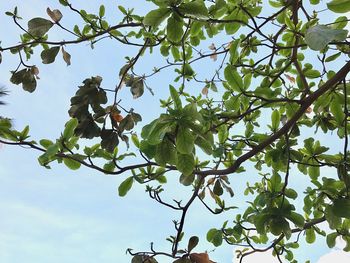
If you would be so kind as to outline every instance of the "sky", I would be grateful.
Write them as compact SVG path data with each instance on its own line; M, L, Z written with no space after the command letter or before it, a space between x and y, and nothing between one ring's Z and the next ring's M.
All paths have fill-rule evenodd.
M70 263L77 262L92 263L129 262L131 258L124 253L128 247L137 250L147 250L153 240L156 249L169 250L171 245L164 240L167 236L174 233L172 221L180 216L148 199L143 186L135 185L125 198L118 197L117 187L128 175L115 177L103 175L85 168L73 172L62 165L53 164L51 170L40 167L37 161L38 153L23 148L0 145L0 237L0 262L8 263L27 262L45 263L65 262ZM121 49L115 43L99 43L93 51L86 45L70 46L65 49L72 55L72 65L67 67L62 59L58 58L56 63L43 67L37 54L31 62L39 67L40 78L37 89L34 94L29 94L9 82L10 75L9 70L16 68L17 58L12 55L3 54L3 62L0 66L0 84L10 90L10 95L6 99L8 105L0 109L1 114L12 118L16 128L20 129L30 123L32 139L48 138L53 140L58 138L68 118L69 101L84 78L99 75L103 77L103 88L113 88L117 82L119 69L124 63L124 55L135 55L136 49ZM9 17L2 14L17 5L21 16L26 21L34 17L47 17L46 8L65 10L54 1L34 0L28 1L11 0L0 2L0 39L4 47L18 42L19 32ZM185 230L188 238L193 234L200 234L200 244L195 252L202 252L208 248L211 258L218 262L232 262L234 258L234 247L224 246L215 249L205 241L205 233L207 229L220 226L227 216L212 217L200 204L196 203L190 213ZM146 90L144 96L137 100L130 100L130 95L127 89L122 90L121 98L125 98L125 105L133 108L144 116L144 124L150 121L159 114L158 99L166 97L168 79L162 73L150 82L156 94L152 96ZM306 245L296 253L304 260L310 258L311 262L324 263L331 258L340 263L349 261L349 256L341 251L342 246L341 241L333 251L328 249L323 239L318 239L315 245ZM173 197L185 199L190 193L190 189L177 185L176 180L171 180L167 188L169 200ZM104 1L108 18L117 20L117 5L130 4L126 1ZM98 10L99 1L73 0L73 4L78 7L93 11ZM278 262L268 254L255 254L244 262ZM139 1L135 4L136 13L145 14L152 6L144 1ZM62 24L69 25L78 20L68 12L63 12ZM146 56L141 61L140 71L150 72L150 57ZM49 34L53 39L62 40L61 32L54 29ZM235 189L243 189L245 181L235 180ZM237 194L232 203L242 203L241 194ZM296 180L295 186L300 186L302 180ZM252 175L247 175L247 180L253 179ZM159 262L169 262L162 258ZM199 93L202 88L197 87ZM206 72L204 67L202 74Z

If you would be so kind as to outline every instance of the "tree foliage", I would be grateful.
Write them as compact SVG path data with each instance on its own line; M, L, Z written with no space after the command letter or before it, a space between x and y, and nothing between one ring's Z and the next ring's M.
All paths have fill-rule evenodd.
M347 76L350 69L349 56L350 52L349 33L346 29L349 19L343 13L350 11L350 0L334 0L327 2L329 16L321 12L326 6L318 1L281 0L264 2L257 0L149 0L154 8L143 14L135 14L133 10L119 5L120 22L112 24L106 19L104 4L94 14L80 9L67 0L59 0L62 10L47 8L47 16L31 18L26 24L22 21L17 7L6 13L23 32L20 37L22 43L0 48L0 55L9 51L20 59L18 67L12 70L11 82L29 92L34 92L38 85L39 66L29 65L33 54L40 54L43 64L50 64L62 58L67 65L71 64L70 46L82 44L103 45L102 39L109 38L127 46L136 46L140 50L132 57L125 57L125 64L119 71L119 80L113 90L103 87L103 75L84 79L72 98L68 121L56 141L45 139L37 141L29 140L29 126L20 131L15 130L8 119L1 119L0 134L2 144L25 145L40 152L39 163L48 169L51 162L63 163L73 171L84 166L102 173L126 176L118 188L119 196L125 196L135 184L144 184L150 197L160 204L179 212L179 219L174 221L175 233L166 239L172 243L171 251L157 251L152 247L146 252L127 251L132 255L132 262L157 262L158 256L167 256L175 262L214 262L206 252L194 253L194 249L204 236L187 236L184 230L187 215L194 201L200 201L213 215L226 213L228 220L207 231L206 239L216 247L225 243L237 246L237 258L242 262L249 254L270 250L280 262L283 257L289 262L297 262L292 252L298 247L298 238L305 238L307 243L313 243L318 235L325 236L329 247L334 247L337 236L346 241L345 251L350 251L350 177L349 173L350 161L348 145L350 84ZM142 114L125 108L118 96L122 85L130 89L130 97L122 100L136 99L161 87L149 87L147 81L167 68L173 68L175 73L169 77L168 98L160 101L161 114L150 123L142 123ZM255 172L257 182L248 182L244 193L250 201L238 210L229 200L238 190L231 184L232 178L244 177L246 170ZM179 183L193 190L189 200L164 201L167 194L163 187L170 175L179 177ZM162 56L166 64L155 68L152 73L137 74L137 64L147 52L156 57ZM343 147L332 149L316 138L332 133ZM50 41L50 31L53 27L69 33L70 40ZM289 185L297 172L310 185L305 189L294 189ZM81 18L81 25L65 25L64 12L73 12ZM212 73L202 78L199 66L212 65ZM322 223L328 223L331 232L326 233L318 226ZM192 87L202 85L201 95ZM91 145L90 139L97 139L99 143ZM125 158L134 164L123 165ZM327 166L333 174L323 172ZM205 46L209 39L213 43L209 47ZM315 135L308 137L310 129Z

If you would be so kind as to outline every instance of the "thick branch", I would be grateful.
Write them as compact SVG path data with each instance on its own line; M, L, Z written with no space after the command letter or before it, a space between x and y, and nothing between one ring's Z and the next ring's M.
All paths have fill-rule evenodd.
M263 150L272 143L287 133L296 123L302 116L311 104L315 101L322 95L329 90L340 81L346 77L350 70L350 60L330 79L325 83L316 91L307 97L303 100L299 109L287 123L279 130L264 141L245 154L239 157L232 166L226 169L201 171L195 173L206 176L211 175L226 175L235 172L240 166L244 162L255 155Z

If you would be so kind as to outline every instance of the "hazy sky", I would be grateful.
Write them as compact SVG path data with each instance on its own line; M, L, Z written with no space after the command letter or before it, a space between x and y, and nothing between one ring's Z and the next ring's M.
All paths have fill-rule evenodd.
M78 262L93 263L130 262L130 257L125 255L126 249L130 247L136 250L149 250L149 242L154 242L156 249L170 250L170 243L164 240L168 235L174 234L172 220L180 216L148 199L143 186L136 185L124 199L117 196L117 187L127 175L115 177L108 176L83 168L74 172L60 164L53 164L51 170L40 167L37 161L38 153L25 149L0 145L0 152L0 243L0 262L9 263L27 262L44 263L74 263ZM34 94L29 94L9 82L10 72L17 67L17 57L3 53L3 62L0 66L0 81L11 93L6 99L9 105L1 108L1 115L13 118L15 127L19 129L30 123L32 139L48 138L53 140L58 137L68 119L69 99L76 91L78 85L86 78L99 75L104 78L102 86L106 88L113 88L117 82L119 69L124 63L124 56L128 55L133 56L137 50L131 48L123 49L108 40L97 45L93 51L88 45L70 46L65 49L72 55L72 65L68 67L59 56L54 64L43 66L40 61L39 50L30 63L38 65L40 72L40 78L37 89ZM3 47L17 43L19 32L9 17L2 14L17 5L25 26L26 21L34 17L47 17L45 10L48 6L52 9L58 8L64 11L55 1L33 0L27 1L12 0L0 2L0 38ZM158 103L159 98L164 98L170 81L163 73L149 82L157 96L151 96L146 90L144 96L137 100L132 100L129 92L126 88L121 94L127 107L132 107L143 115L146 123L159 114ZM230 219L229 215L214 217L197 203L190 212L185 231L188 239L192 234L200 235L200 245L196 251L213 250L212 246L204 240L207 229L220 226L224 220ZM339 262L350 262L338 248L332 251L327 248L324 239L319 238L314 245L305 245L297 254L302 259L309 259L313 262L325 263L330 252L333 260ZM211 252L209 257L218 262L232 262L234 247L222 246ZM167 189L170 193L169 200L173 198L184 199L191 193L190 189L182 186L172 187L176 184L177 179L171 179ZM127 1L104 1L107 8L107 17L118 20L117 5L127 3ZM93 11L98 10L99 1L72 0L75 6ZM269 255L256 254L245 262L272 262L277 261ZM145 14L150 6L142 1L129 1L129 5L135 5L138 14ZM147 56L141 60L140 71L150 72L150 64L155 62ZM69 25L78 20L68 12L63 12L62 24ZM49 34L53 39L62 40L61 32L54 29ZM243 189L245 181L238 179L234 181L234 189ZM232 200L233 204L242 204L241 193L237 193L236 197ZM303 183L296 179L295 185L299 186ZM196 87L199 95L201 87ZM169 261L161 258L161 263ZM247 174L246 179L254 178Z

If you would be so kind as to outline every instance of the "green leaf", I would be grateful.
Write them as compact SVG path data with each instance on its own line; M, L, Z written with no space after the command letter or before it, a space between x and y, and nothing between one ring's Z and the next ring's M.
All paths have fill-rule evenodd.
M63 161L66 166L72 170L78 170L80 167L81 165L82 164L77 161L69 158L64 158ZM71 155L66 155L69 156Z
M207 237L207 241L212 243L213 245L217 247L221 245L223 240L222 233L221 231L214 228L213 228L209 230L206 237Z
M293 212L292 212L288 215L285 216L291 221L298 227L303 228L305 223L304 217L301 215L297 213Z
M321 74L318 70L309 69L304 72L305 77L310 78L318 78L322 75Z
M193 182L195 178L195 175L193 174L188 175L182 174L181 175L179 179L179 181L182 185L187 186L191 185Z
M333 248L335 246L336 242L336 238L338 237L338 233L336 232L332 233L331 233L327 235L326 241L329 248Z
M227 125L222 125L217 128L218 132L218 135L219 143L223 144L227 139L229 135L228 129Z
M189 252L198 245L199 241L199 238L196 236L192 236L189 240L187 249L188 251Z
M239 29L241 26L242 25L238 22L232 22L228 23L225 23L225 28L226 34L231 35L235 34ZM239 8L235 8L230 14L224 17L225 20L242 20L244 19L241 11Z
M193 21L192 25L191 26L190 32L191 36L197 36L201 31L203 26L203 22L199 21Z
M74 134L74 131L75 129L78 125L78 120L76 118L72 118L72 119L68 121L65 125L65 128L63 134L63 138L66 140L70 139Z
M230 111L238 111L240 106L240 97L238 96L231 96L229 99L224 102L224 104L227 110Z
M118 192L119 196L123 197L124 196L126 195L131 188L133 184L134 180L132 176L126 179L120 184L118 188Z
M281 117L280 113L277 109L273 111L271 117L272 124L271 126L273 131L277 131L277 130L279 126Z
M49 20L42 18L34 18L29 21L28 22L28 33L35 37L41 37L45 35L54 24Z
M334 208L330 205L327 205L325 209L325 216L330 228L332 229L336 229L340 227L342 222L342 219L334 214L333 209Z
M31 136L28 136L29 130L29 125L26 125L25 127L19 135L20 139L20 140L24 140L28 138L29 137Z
M140 151L144 153L145 153L146 156L151 159L155 156L156 152L156 146L154 145L149 144L147 141L143 140L142 142L141 140L140 147Z
M282 3L278 1L274 1L270 0L268 1L271 6L275 8L279 8L283 6L283 3Z
M154 145L159 144L163 139L165 135L168 131L171 126L171 123L159 122L158 121L150 133L147 139L149 144Z
M181 18L177 16L173 15L167 19L167 37L171 42L175 42L176 43L181 41L183 33L183 22Z
M192 153L194 146L194 141L195 139L191 131L187 128L180 126L177 131L176 140L176 147L179 152L183 154L188 154Z
M278 173L274 173L271 177L269 181L269 184L271 191L275 192L279 191L281 184L281 177Z
M190 175L193 171L195 167L195 165L194 156L191 154L179 154L178 153L177 158L176 166L179 171L185 175Z
M323 25L317 25L308 29L305 36L305 40L307 44L311 49L316 50L321 50L325 48L330 42L335 41L343 41L346 39L348 32L347 30L339 29L333 29L327 26Z
M315 232L313 228L309 228L308 230L307 228L305 232L306 236L306 242L310 244L314 243L316 239L316 237Z
M42 63L45 64L49 64L54 62L57 55L60 49L60 47L51 47L53 48L46 49L41 52Z
M168 163L174 164L176 161L176 151L174 146L172 142L165 138L161 143L157 145L156 149L155 160L159 165L164 166Z
M230 86L233 90L238 92L242 92L244 89L243 81L241 77L234 66L230 65L229 65L225 68L224 73L225 79L227 80Z
M339 217L346 218L350 219L350 199L339 198L334 201L332 208L334 215Z
M178 9L179 10L181 14L192 16L194 17L203 19L208 18L209 15L206 7L203 0L197 0L187 3L181 4Z
M161 8L151 11L144 17L143 22L146 26L152 26L156 27L158 26L170 15L171 11L167 8Z
M309 166L308 171L310 178L314 180L318 180L317 179L320 175L320 167L316 166Z
M48 157L52 157L56 154L57 154L59 150L59 146L57 144L53 144L49 146L46 151L45 155Z
M289 188L285 190L285 193L286 197L293 199L296 199L298 195L296 191L293 189Z
M239 57L238 48L241 42L241 40L239 39L237 39L232 42L231 42L229 51L230 55L230 63L235 64L235 63Z
M337 18L331 26L334 29L342 29L346 27L348 23L348 17L344 16L341 16Z
M345 13L350 11L350 0L334 0L329 3L327 3L327 8L336 13Z
M68 6L68 4L67 0L59 0L59 3L64 6Z
M270 231L273 235L278 236L283 232L285 235L289 234L290 230L289 223L283 217L277 216L279 217L273 217L270 221L269 223Z
M330 110L334 117L338 125L340 126L342 125L344 121L345 115L343 111L341 102L339 97L333 97L333 99L330 104Z
M336 60L341 54L341 52L339 52L335 54L330 56L325 59L325 62L330 62Z
M134 133L131 135L131 139L134 145L138 148L140 148L140 142L137 135Z
M211 155L213 152L212 144L207 140L201 136L197 136L196 141L195 139L195 144L199 146L206 154Z
M191 77L196 74L195 73L195 72L190 65L191 64L185 63L182 68L182 72L183 76L187 77Z
M51 145L54 143L50 140L46 139L43 139L39 141L40 145L41 145L46 149Z
M260 234L264 234L266 233L265 228L265 226L268 221L268 219L272 216L269 214L265 213L261 213L257 215L256 215L254 219L254 224L258 233Z
M181 100L179 96L178 91L171 85L169 85L169 87L170 93L174 103L174 108L177 109L182 109L182 105Z
M103 17L105 14L105 6L103 5L102 4L99 8L99 17Z
M109 162L105 164L104 163L103 169L107 171L112 172L114 171L116 167L114 162L112 161Z
M343 251L348 252L350 252L350 237L345 235L342 236L342 237L345 242L346 240L346 245L343 249Z

